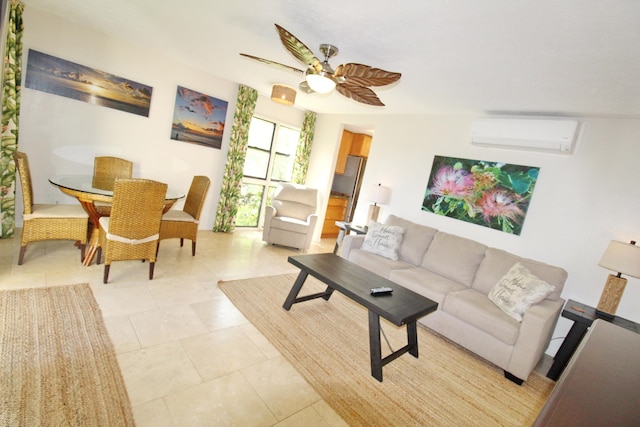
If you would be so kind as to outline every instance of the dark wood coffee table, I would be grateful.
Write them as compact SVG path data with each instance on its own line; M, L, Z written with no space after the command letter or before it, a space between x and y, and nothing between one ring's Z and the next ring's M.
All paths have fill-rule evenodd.
M318 298L329 300L335 289L368 309L370 346L371 372L373 377L382 382L382 367L407 352L417 358L418 354L417 329L416 320L438 309L437 303L378 275L356 265L332 253L290 256L287 260L301 270L283 305L288 311L293 304ZM408 344L383 358L382 353L380 333L380 316L398 326L406 325ZM311 275L328 286L324 292L297 297L308 275ZM393 289L392 295L373 297L369 290L376 287L389 287Z

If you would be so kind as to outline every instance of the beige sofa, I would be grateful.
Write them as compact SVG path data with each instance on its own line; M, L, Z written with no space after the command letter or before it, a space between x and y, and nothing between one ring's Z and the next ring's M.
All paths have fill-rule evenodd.
M391 215L387 218L385 225L401 227L404 231L395 261L361 248L366 236L362 235L348 235L343 240L340 256L439 303L437 311L420 319L420 323L464 347L503 369L506 377L518 384L526 380L541 358L549 343L564 302L560 297L568 273L564 269L521 257L462 237L447 233ZM491 290L518 261L534 275L556 288L547 297L527 309L520 322L504 312L488 297Z

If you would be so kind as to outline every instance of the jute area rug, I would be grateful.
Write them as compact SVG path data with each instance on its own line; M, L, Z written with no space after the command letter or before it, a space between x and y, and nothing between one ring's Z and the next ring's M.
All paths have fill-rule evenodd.
M88 284L1 291L0 299L0 426L133 426L134 422L130 403L112 343L105 327L101 313Z
M525 426L532 424L554 386L551 381L533 373L521 387L503 378L503 371L451 342L423 328L418 328L419 358L405 354L383 367L383 383L379 382L370 375L368 317L367 310L337 292L328 301L317 299L296 304L288 312L281 307L297 275L291 274L222 282L218 284L222 290L248 319L293 365L326 401L349 425L376 426ZM383 321L382 327L394 351L406 344L406 330ZM326 287L309 275L300 295L321 291ZM387 354L383 337L383 357Z

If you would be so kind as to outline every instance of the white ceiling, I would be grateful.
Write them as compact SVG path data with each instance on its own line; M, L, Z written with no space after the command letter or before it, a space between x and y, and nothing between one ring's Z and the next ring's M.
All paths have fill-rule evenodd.
M267 96L275 82L297 87L300 76L238 56L242 52L304 69L281 44L273 23L278 23L296 36L320 57L319 44L328 43L338 46L341 52L330 61L333 67L346 62L356 62L402 73L402 79L393 86L374 89L386 107L366 106L347 99L335 92L328 95L298 93L296 106L321 113L392 114L458 113L462 112L619 117L640 118L640 0L325 0L319 1L277 0L23 0L27 8L36 7L207 71L215 75L250 86Z

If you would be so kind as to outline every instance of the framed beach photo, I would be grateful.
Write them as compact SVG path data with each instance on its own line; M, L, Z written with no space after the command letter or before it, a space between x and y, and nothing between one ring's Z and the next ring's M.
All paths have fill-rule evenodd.
M152 93L152 87L85 66L30 49L29 51L25 85L28 88L82 101L92 104L115 109L143 116L148 118Z
M539 172L538 167L439 156L435 156L423 201L422 210L502 231L511 234L520 235Z
M170 139L203 145L219 149L221 148L228 105L228 102L178 85Z

